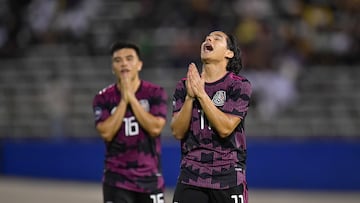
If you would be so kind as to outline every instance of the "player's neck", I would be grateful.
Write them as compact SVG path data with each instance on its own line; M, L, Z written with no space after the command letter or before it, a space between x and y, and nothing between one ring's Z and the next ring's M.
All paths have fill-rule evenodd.
M227 74L226 67L227 66L222 66L222 64L216 64L213 63L209 64L203 64L202 71L204 75L205 79L205 82L209 83L214 82L220 79L225 75Z
M132 85L135 89L137 91L141 83L141 82L140 78L136 78L136 80L135 78L133 82L132 80Z

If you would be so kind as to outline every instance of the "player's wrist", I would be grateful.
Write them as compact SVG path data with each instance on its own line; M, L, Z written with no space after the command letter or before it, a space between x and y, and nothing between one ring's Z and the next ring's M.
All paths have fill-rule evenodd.
M187 94L185 99L188 100L195 100L195 97L191 96Z

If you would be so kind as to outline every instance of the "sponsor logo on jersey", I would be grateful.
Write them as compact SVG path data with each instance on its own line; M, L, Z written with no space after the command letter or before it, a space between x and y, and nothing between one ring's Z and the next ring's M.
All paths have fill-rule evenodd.
M226 92L222 90L218 91L217 91L214 96L213 95L212 102L213 102L215 106L223 106L225 102L226 98Z

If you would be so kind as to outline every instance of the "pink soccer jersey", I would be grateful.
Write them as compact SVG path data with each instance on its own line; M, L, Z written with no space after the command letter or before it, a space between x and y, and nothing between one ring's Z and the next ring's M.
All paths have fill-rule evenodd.
M160 136L156 138L150 137L147 133L140 125L137 120L130 107L128 107L121 127L117 134L111 142L105 142L106 148L105 166L103 180L106 184L133 191L149 193L156 191L164 191L164 180L162 175L160 162L161 148ZM135 94L141 105L150 113L155 116L166 118L167 108L167 96L165 90L161 87L146 81L142 80L139 88ZM93 101L93 109L95 117L95 124L105 120L113 113L121 99L121 94L117 88L115 83L97 93Z
M185 184L201 187L216 189L225 189L242 184L245 180L246 156L246 146L244 126L245 117L250 103L251 87L250 82L244 77L229 72L221 79L212 83L205 83L205 90L214 103L222 112L240 117L243 120L227 138L221 138L214 129L212 129L198 101L194 101L192 112L191 125L185 137L181 141L181 152L182 156L180 174L178 181ZM173 112L179 111L183 105L186 95L185 78L178 82L173 97Z

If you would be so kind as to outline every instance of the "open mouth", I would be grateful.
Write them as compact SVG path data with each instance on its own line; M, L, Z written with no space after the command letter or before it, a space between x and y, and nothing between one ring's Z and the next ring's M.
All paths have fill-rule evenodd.
M124 69L120 71L120 74L125 75L129 74L130 70L126 69Z
M204 45L204 50L205 52L209 52L213 51L213 48L211 44L207 43L205 44Z

